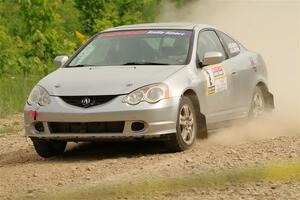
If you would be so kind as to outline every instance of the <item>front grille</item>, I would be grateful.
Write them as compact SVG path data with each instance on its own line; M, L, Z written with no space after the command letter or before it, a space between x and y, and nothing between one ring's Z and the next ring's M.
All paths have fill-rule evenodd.
M48 122L48 126L51 133L79 133L122 133L123 131L125 122L123 121L117 121L115 122L95 122L81 123L77 123L71 122L73 123L65 122Z
M108 102L117 97L119 95L103 95L99 96L60 96L61 99L65 102L71 105L79 107L87 108L93 106L100 105Z

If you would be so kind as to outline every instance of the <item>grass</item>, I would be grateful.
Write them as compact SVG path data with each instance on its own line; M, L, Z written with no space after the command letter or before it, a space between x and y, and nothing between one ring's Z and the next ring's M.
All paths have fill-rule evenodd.
M8 133L13 132L16 130L14 127L10 126L8 127L0 127L0 134L4 134Z
M22 130L22 127L17 126L13 125L9 126L3 127L0 127L0 137L4 135L10 134L11 133L15 133Z
M177 177L170 178L156 178L154 177L150 180L128 180L115 184L98 185L93 187L78 188L75 190L68 190L61 193L49 194L45 196L37 196L37 199L59 200L70 199L76 200L77 199L115 199L119 197L137 198L143 195L166 193L165 192L171 193L178 192L195 188L202 188L223 186L227 183L237 184L248 183L259 181L277 181L290 180L299 181L300 177L300 162L295 163L270 165L265 167L257 168L236 169L219 173L201 173L193 175L177 175Z
M1 77L0 80L0 118L3 118L9 115L17 113L23 111L24 105L33 86L37 83L41 76L33 76L25 77L21 76L17 76L15 77Z

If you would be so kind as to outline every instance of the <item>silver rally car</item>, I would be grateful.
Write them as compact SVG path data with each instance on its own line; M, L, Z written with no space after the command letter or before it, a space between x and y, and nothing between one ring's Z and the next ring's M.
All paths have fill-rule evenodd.
M26 136L30 137L38 154L43 157L49 157L63 153L68 141L86 141L99 140L107 138L159 138L164 139L171 150L180 151L190 148L197 138L207 138L207 130L225 121L246 118L254 118L261 115L266 109L274 109L273 95L269 92L267 82L267 71L264 61L260 55L247 49L237 41L222 31L210 26L201 24L158 24L144 24L118 27L109 29L95 35L71 57L63 56L56 57L54 61L59 68L41 80L33 89L26 104L24 113Z

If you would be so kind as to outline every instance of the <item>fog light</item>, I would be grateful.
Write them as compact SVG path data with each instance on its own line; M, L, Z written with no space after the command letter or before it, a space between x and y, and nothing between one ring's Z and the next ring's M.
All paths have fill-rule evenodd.
M131 126L132 131L140 131L144 129L145 127L144 123L140 122L133 122Z
M44 126L42 122L37 122L37 124L36 122L34 126L36 130L40 132L44 132Z

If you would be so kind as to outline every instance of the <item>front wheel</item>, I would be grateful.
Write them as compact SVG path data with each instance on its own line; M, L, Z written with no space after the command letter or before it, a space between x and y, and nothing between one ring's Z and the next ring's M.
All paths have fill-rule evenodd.
M42 157L47 158L58 155L62 154L64 152L67 142L63 141L55 140L47 140L36 138L31 138L32 141L35 149L38 155Z
M194 143L196 139L197 131L197 121L195 109L191 100L187 97L182 97L182 99L180 103L177 118L176 133L172 134L170 140L167 141L167 144L172 151L183 151L191 147Z
M255 119L260 117L264 114L265 110L265 102L262 90L258 87L256 87L253 94L251 106L249 114L249 118L251 119Z

